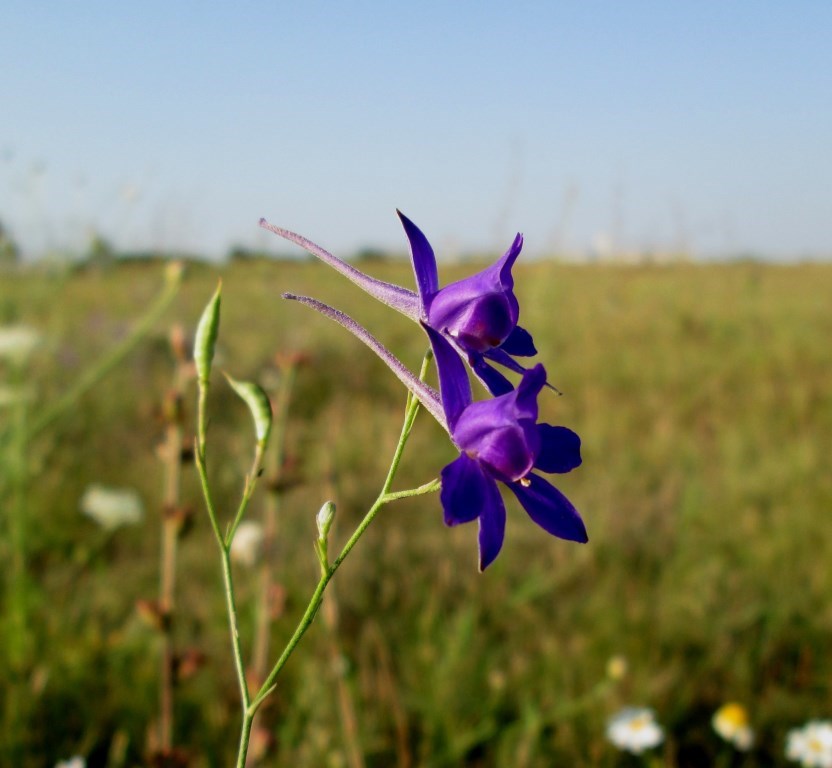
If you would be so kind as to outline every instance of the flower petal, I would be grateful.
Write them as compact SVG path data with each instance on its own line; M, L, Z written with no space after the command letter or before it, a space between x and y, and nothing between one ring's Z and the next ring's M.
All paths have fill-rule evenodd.
M509 355L524 357L528 357L536 355L537 351L530 333L520 326L515 326L515 328L502 344L500 349Z
M330 266L352 281L370 295L417 322L419 321L421 305L419 297L413 292L402 287L373 278L358 270L304 237L288 230L272 225L263 218L259 222L261 227L285 239L298 245Z
M579 436L571 430L562 426L554 426L547 424L539 424L538 428L541 440L541 447L535 463L535 468L547 473L566 473L579 466L582 462L580 451L581 441Z
M529 369L519 364L501 348L491 349L484 352L483 355L489 359L513 371L522 375ZM544 385L558 394L562 394L558 389L547 381Z
M434 354L439 380L441 400L448 425L452 431L462 411L472 402L471 387L465 367L457 352L448 340L443 337L440 333L423 323L423 327L429 338Z
M483 356L477 353L473 353L468 356L469 363L475 375L482 382L492 395L497 396L511 392L514 388L512 383L501 373L486 363Z
M320 313L340 324L358 338L381 358L399 379L419 400L426 409L446 431L450 432L439 394L409 370L369 332L346 314L313 298L284 293L283 298L297 301L311 307Z
M507 484L518 499L533 521L550 534L563 539L583 543L588 541L585 525L576 509L562 493L544 479L534 474L530 474L526 478L530 483L526 488L519 482Z
M490 496L489 484L493 484L493 480L485 474L479 464L465 454L461 454L456 460L444 467L441 473L441 488L440 499L442 504L445 524L449 526L470 522L479 517L482 511L488 503Z
M479 547L479 569L482 573L496 558L502 547L504 539L506 522L506 510L496 481L486 475L488 494L487 500L482 509L479 519L478 541Z
M430 303L428 321L432 327L445 331L467 349L480 352L499 347L503 340L508 337L516 323L516 318L519 311L515 297L511 293L503 294L479 289L476 282L465 284L461 281L441 289Z
M479 570L484 571L494 560L501 550L504 538L506 519L505 507L496 482L481 467L478 463L463 453L455 461L445 467L441 473L442 486L440 495L446 525L451 526L472 521L479 517Z
M416 279L423 317L427 319L427 308L431 300L438 290L438 276L435 256L433 250L425 236L413 222L397 209L397 213L402 223L409 241L411 250L411 259Z
M522 250L523 242L523 234L517 233L516 237L508 250L500 260L494 266L498 269L499 279L503 288L513 289L513 278L511 271L514 263Z
M519 304L513 292L513 279L510 271L522 245L522 237L518 235L509 251L497 262L483 271L445 286L436 293L428 307L427 320L432 327L448 334L469 352L481 352L498 347L508 338L515 329L519 313Z
M536 399L545 379L545 371L541 364L526 373L517 389L489 400L473 402L459 415L451 429L451 437L460 450L482 463L495 478L507 482L514 482L526 476L533 467L540 448L540 437L536 423L537 413Z
M538 416L538 410L537 397L546 383L546 371L542 364L538 364L532 368L525 371L516 391L515 412L518 419L525 418L536 421Z

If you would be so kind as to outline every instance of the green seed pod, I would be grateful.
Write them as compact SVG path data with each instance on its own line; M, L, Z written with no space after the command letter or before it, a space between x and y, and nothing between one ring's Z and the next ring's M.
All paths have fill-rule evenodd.
M333 522L336 510L335 504L331 501L326 501L317 514L316 519L319 537L319 541L326 541Z
M198 324L194 342L194 360L200 385L207 384L210 374L219 329L221 296L221 282L211 299L204 309Z
M265 447L272 425L272 410L270 401L264 390L257 384L249 382L241 382L234 379L229 375L225 374L230 385L242 400L246 403L253 417L258 444Z

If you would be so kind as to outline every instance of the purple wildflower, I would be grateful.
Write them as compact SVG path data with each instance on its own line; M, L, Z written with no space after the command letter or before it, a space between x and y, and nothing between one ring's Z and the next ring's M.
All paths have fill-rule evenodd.
M398 212L410 244L411 255L418 293L368 276L301 236L260 219L261 226L299 245L344 275L374 297L412 319L447 336L458 351L465 356L474 373L495 396L512 391L512 384L504 375L489 365L487 359L520 374L525 370L513 357L535 356L536 351L531 335L518 325L519 305L513 291L512 267L522 249L523 239L519 233L507 252L494 265L479 273L439 289L436 260L433 250L423 233L402 212Z
M549 533L560 538L580 542L588 541L585 525L576 509L562 493L533 471L567 473L581 464L580 440L577 434L566 428L537 423L538 414L537 397L546 382L545 368L539 364L524 372L518 388L487 401L472 402L470 384L459 357L444 337L427 326L439 376L441 400L452 440L461 452L459 457L443 469L441 499L446 524L450 526L479 519L479 564L482 571L495 559L503 544L506 514L497 481L504 483L514 494L533 521Z
M525 372L517 389L485 401L473 402L470 384L463 364L455 349L443 335L425 325L433 349L439 376L440 394L422 382L387 350L365 329L343 313L311 298L284 293L284 297L305 303L339 323L373 349L446 430L460 452L460 456L441 471L441 500L446 524L450 526L479 519L479 566L482 571L495 559L503 544L506 518L505 507L499 491L498 480L509 487L534 522L552 535L572 541L587 542L586 529L576 509L561 492L532 470L553 473L567 473L581 464L579 436L567 428L538 423L537 396L545 384L546 374L541 364Z
M401 212L397 210L410 244L411 258L417 284L423 324L449 337L454 345L465 355L473 371L494 395L504 394L513 388L507 378L486 363L487 358L521 374L525 369L513 360L513 356L534 356L536 351L531 335L518 325L519 304L513 290L514 285L511 269L522 249L523 237L518 233L508 251L494 264L481 272L439 289L435 253L421 230Z

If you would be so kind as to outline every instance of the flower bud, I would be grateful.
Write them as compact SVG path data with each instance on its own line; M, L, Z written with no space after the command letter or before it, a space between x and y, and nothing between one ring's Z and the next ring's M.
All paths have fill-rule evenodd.
M333 522L336 510L335 504L331 501L327 501L321 508L317 514L316 519L319 537L319 541L326 541Z
M207 384L210 374L219 329L221 296L221 282L203 311L197 327L194 344L194 360L200 385Z

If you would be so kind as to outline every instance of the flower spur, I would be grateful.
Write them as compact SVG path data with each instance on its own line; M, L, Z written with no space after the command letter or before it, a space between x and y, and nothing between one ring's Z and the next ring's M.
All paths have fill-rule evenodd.
M531 335L518 324L519 304L513 290L512 267L522 249L523 237L518 233L507 252L493 266L471 276L439 289L435 253L421 230L401 212L397 211L409 241L413 268L418 290L417 294L402 287L370 277L300 235L260 220L262 227L302 247L341 273L372 296L417 322L445 335L467 360L475 374L493 395L499 395L512 391L512 383L486 361L495 362L517 373L523 373L525 369L513 358L533 356L536 351Z

